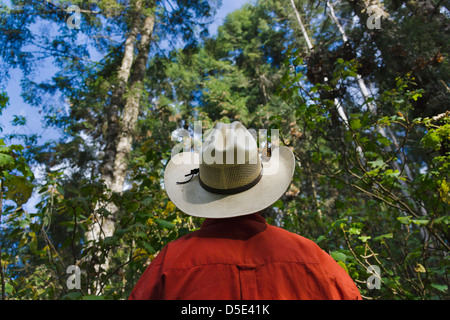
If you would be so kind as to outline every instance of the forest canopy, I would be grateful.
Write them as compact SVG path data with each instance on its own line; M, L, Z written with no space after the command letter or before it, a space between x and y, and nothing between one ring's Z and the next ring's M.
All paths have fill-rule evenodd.
M293 150L297 163L292 183L281 199L261 213L267 222L312 240L335 259L356 283L364 299L449 299L450 111L450 8L447 2L435 0L342 0L338 1L272 0L242 1L242 8L229 13L213 35L208 31L223 3L218 0L170 0L0 1L0 114L13 109L14 119L7 124L0 116L0 247L1 295L3 300L28 299L127 299L139 277L165 244L199 228L203 220L185 215L168 199L164 189L164 170L175 146L183 143L186 132L193 137L195 123L205 132L219 122L241 121L248 129L278 129L281 143ZM59 132L55 139L22 129L35 119L19 113L7 88L13 72L20 72L20 96L42 116L42 126ZM40 76L46 65L56 71L47 78Z

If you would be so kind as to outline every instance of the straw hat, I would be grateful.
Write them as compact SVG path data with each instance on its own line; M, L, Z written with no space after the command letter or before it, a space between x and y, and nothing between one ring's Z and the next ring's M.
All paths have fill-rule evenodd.
M283 146L271 149L271 158L266 162L261 159L256 141L252 134L238 121L231 124L219 123L206 138L202 146L201 153L195 152L182 152L173 156L166 167L164 181L167 193L172 202L182 211L189 215L210 218L223 218L239 216L257 212L270 206L282 196L289 186L294 172L295 164L295 159L291 150Z

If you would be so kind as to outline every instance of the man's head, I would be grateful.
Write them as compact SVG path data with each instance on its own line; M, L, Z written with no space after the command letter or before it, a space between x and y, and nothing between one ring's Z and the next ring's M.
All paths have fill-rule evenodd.
M271 205L281 197L288 187L292 178L295 166L295 159L291 150L283 146L276 148L272 148L270 160L265 161L261 158L255 137L239 122L234 122L230 124L218 123L205 139L200 152L183 152L172 157L166 168L164 184L169 197L180 210L190 215L202 217L217 218L233 217L257 212Z

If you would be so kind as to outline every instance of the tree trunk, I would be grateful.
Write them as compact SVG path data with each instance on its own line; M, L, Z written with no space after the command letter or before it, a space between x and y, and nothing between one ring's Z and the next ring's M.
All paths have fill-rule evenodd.
M143 83L145 75L150 47L152 34L154 26L154 16L152 15L145 18L141 36L139 53L133 67L133 72L131 80L130 89L126 102L121 123L121 129L118 136L117 143L117 151L114 163L114 175L111 187L112 192L122 192L127 172L127 159L132 147L132 141L135 130L140 109L139 101L142 95Z
M137 0L135 4L134 15L129 33L124 45L124 53L121 65L118 71L118 82L117 86L113 92L110 103L106 109L107 117L107 128L105 134L106 145L105 145L103 161L101 170L102 178L108 188L111 188L112 182L114 178L114 163L116 155L116 140L120 130L119 125L119 117L118 112L123 106L123 95L126 91L127 85L130 77L134 56L136 38L139 32L142 7L142 0Z
M124 54L118 73L119 84L113 93L110 104L107 109L108 126L105 135L106 143L101 171L103 180L111 192L122 193L127 171L127 162L132 146L132 138L134 134L140 110L139 105L151 42L151 38L154 26L154 17L153 8L143 8L142 0L136 0L135 13L128 37L125 42ZM92 243L113 235L115 230L115 225L119 209L114 203L97 202L94 217L94 221L87 233L87 240ZM101 265L94 265L97 273L97 279L108 269L110 263L108 255ZM95 290L94 294L100 294L103 285L97 280L94 283ZM136 40L140 33L139 52L135 60ZM143 12L150 9L151 13L142 21ZM104 217L101 209L105 209L110 213ZM125 91L127 94L126 101L124 97ZM123 114L120 120L120 113Z
M308 51L311 51L313 48L312 43L307 33L298 11L294 2L294 0L290 0L292 8L293 8L295 14L300 27L303 35L305 39L307 45Z
M111 188L114 175L114 161L116 154L116 140L119 130L118 112L122 103L122 98L125 91L130 76L134 53L136 39L139 29L139 19L142 2L139 0L136 3L135 14L130 31L125 42L124 53L121 65L118 72L118 76L119 82L112 95L110 103L106 108L107 116L107 128L105 134L105 147L103 160L101 169L102 179L108 188ZM88 241L96 241L112 234L113 226L108 222L103 221L100 216L94 213L94 222L88 231L86 236ZM100 208L106 205L98 202L95 212L97 212Z

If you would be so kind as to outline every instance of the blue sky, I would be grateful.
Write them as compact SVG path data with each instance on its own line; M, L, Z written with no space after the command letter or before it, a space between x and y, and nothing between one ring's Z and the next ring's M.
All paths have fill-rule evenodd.
M20 95L21 91L20 83L22 74L19 70L10 70L11 77L8 82L6 88L0 88L7 92L9 99L9 104L0 117L0 124L4 130L0 134L0 138L5 135L14 133L19 134L36 134L42 137L38 142L42 143L48 140L58 139L59 135L55 128L43 128L43 118L39 108L33 107L27 104ZM218 27L222 24L227 14L241 7L246 3L251 1L243 0L222 0L222 5L219 9L215 17L215 21L210 25L209 30L211 35L215 35ZM36 72L37 76L33 80L37 82L46 80L51 78L55 70L50 61L44 61L43 65ZM40 198L35 194L24 206L25 210L30 213L36 211L35 206ZM14 115L24 116L28 122L25 126L13 127L10 122L14 119ZM39 168L34 168L35 175L39 180ZM2 2L10 5L9 1ZM16 141L12 143L22 143Z
M42 116L39 109L31 106L24 102L20 95L21 93L20 81L22 76L21 70L11 70L11 76L5 89L9 97L9 106L5 109L0 117L0 123L3 127L3 131L0 135L5 135L13 133L22 134L37 134L42 136L41 142L50 139L56 139L58 136L58 132L51 128L44 128L42 124ZM215 20L209 29L210 34L214 35L219 27L223 22L227 14L241 7L246 3L251 1L243 0L222 0L222 4L215 17ZM51 65L49 61L37 70L38 78L34 81L49 79L52 75L55 69ZM10 124L15 115L24 116L27 121L26 126L14 127ZM8 5L10 5L10 1L3 1Z

